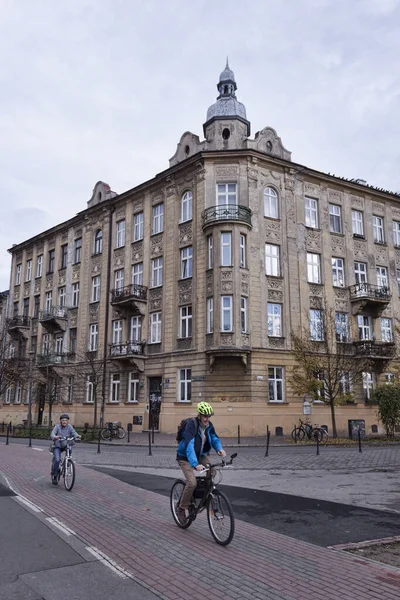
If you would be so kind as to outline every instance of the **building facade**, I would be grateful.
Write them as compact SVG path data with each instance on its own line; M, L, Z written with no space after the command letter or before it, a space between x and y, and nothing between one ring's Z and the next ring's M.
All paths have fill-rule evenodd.
M400 195L370 187L365 182L338 178L295 163L274 129L268 126L251 137L245 108L236 98L236 78L227 64L218 81L218 100L208 109L203 140L189 131L182 135L168 169L129 191L116 195L104 182L97 182L87 208L70 220L11 248L12 267L7 331L18 355L33 360L34 421L45 424L67 409L76 425L117 420L141 430L153 426L163 432L175 432L181 419L192 414L198 401L207 400L215 407L214 421L222 435L236 435L239 424L243 435L263 435L268 428L288 435L302 413L303 397L294 394L289 381L293 367L291 334L309 326L311 338L318 329L321 303L335 312L337 342L362 342L358 347L372 356L375 366L352 391L352 402L336 408L338 429L346 433L349 419L365 419L368 431L377 424L376 409L366 403L375 384L392 379L390 367L394 355L395 324L400 312ZM26 394L22 391L16 404L10 391L2 397L3 408L16 422L26 410ZM313 421L330 426L329 409L322 403L314 403ZM344 374L344 390L351 385Z

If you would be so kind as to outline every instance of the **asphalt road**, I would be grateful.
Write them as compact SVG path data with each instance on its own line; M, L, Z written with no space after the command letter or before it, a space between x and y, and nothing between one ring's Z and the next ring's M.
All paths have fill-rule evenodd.
M221 489L226 493L231 500L236 518L264 528L324 547L400 535L400 514L314 499L278 493L232 486L221 485ZM131 485L168 496L174 479L172 478L101 467L94 468Z

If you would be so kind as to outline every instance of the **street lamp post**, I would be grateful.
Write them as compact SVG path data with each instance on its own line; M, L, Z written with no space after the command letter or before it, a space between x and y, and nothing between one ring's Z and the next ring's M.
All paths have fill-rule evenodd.
M34 351L29 351L29 362L28 385L28 416L29 438L29 447L33 446L32 445L32 366Z

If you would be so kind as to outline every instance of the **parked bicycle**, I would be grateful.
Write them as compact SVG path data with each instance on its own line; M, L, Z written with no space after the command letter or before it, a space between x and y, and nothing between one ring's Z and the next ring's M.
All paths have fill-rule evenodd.
M71 456L72 444L74 441L79 442L81 440L73 437L62 437L58 439L62 442L62 453L59 465L59 469L57 475L57 485L61 477L63 477L65 489L68 491L71 491L74 485L75 479L75 464ZM54 461L55 463L54 453L53 455L51 473L53 479Z
M217 488L216 474L220 474L220 481L222 478L221 469L232 464L233 460L238 454L234 452L231 456L229 461L224 460L220 463L216 464L211 464L203 470L198 472L197 481L197 486L194 491L189 508L189 515L186 523L182 524L178 518L178 510L182 494L186 484L184 480L179 479L174 482L170 494L170 505L172 514L176 523L180 528L187 529L193 522L199 513L206 509L207 511L207 519L211 534L217 543L224 546L229 544L233 539L235 528L234 516L231 504L226 495Z
M319 443L323 442L327 442L328 438L328 432L323 428L317 425L314 426L307 422L303 421L299 418L300 425L293 428L291 435L294 441L302 441L306 437L310 440L318 441Z
M122 439L125 437L126 433L125 429L121 425L119 421L112 422L106 422L104 429L101 430L101 437L104 441L108 441L114 438Z
M12 432L14 436L17 436L22 434L27 428L27 426L28 420L23 420L23 422L15 425L12 428Z

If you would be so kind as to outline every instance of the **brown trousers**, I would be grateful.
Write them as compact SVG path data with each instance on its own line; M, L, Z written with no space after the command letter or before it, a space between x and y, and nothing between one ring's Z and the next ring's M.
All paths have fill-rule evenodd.
M188 461L180 460L179 459L178 463L184 475L186 481L186 485L180 501L180 508L184 509L188 509L194 490L197 484L197 480L195 475L195 471ZM199 463L205 466L211 462L209 456L203 456L199 458Z

